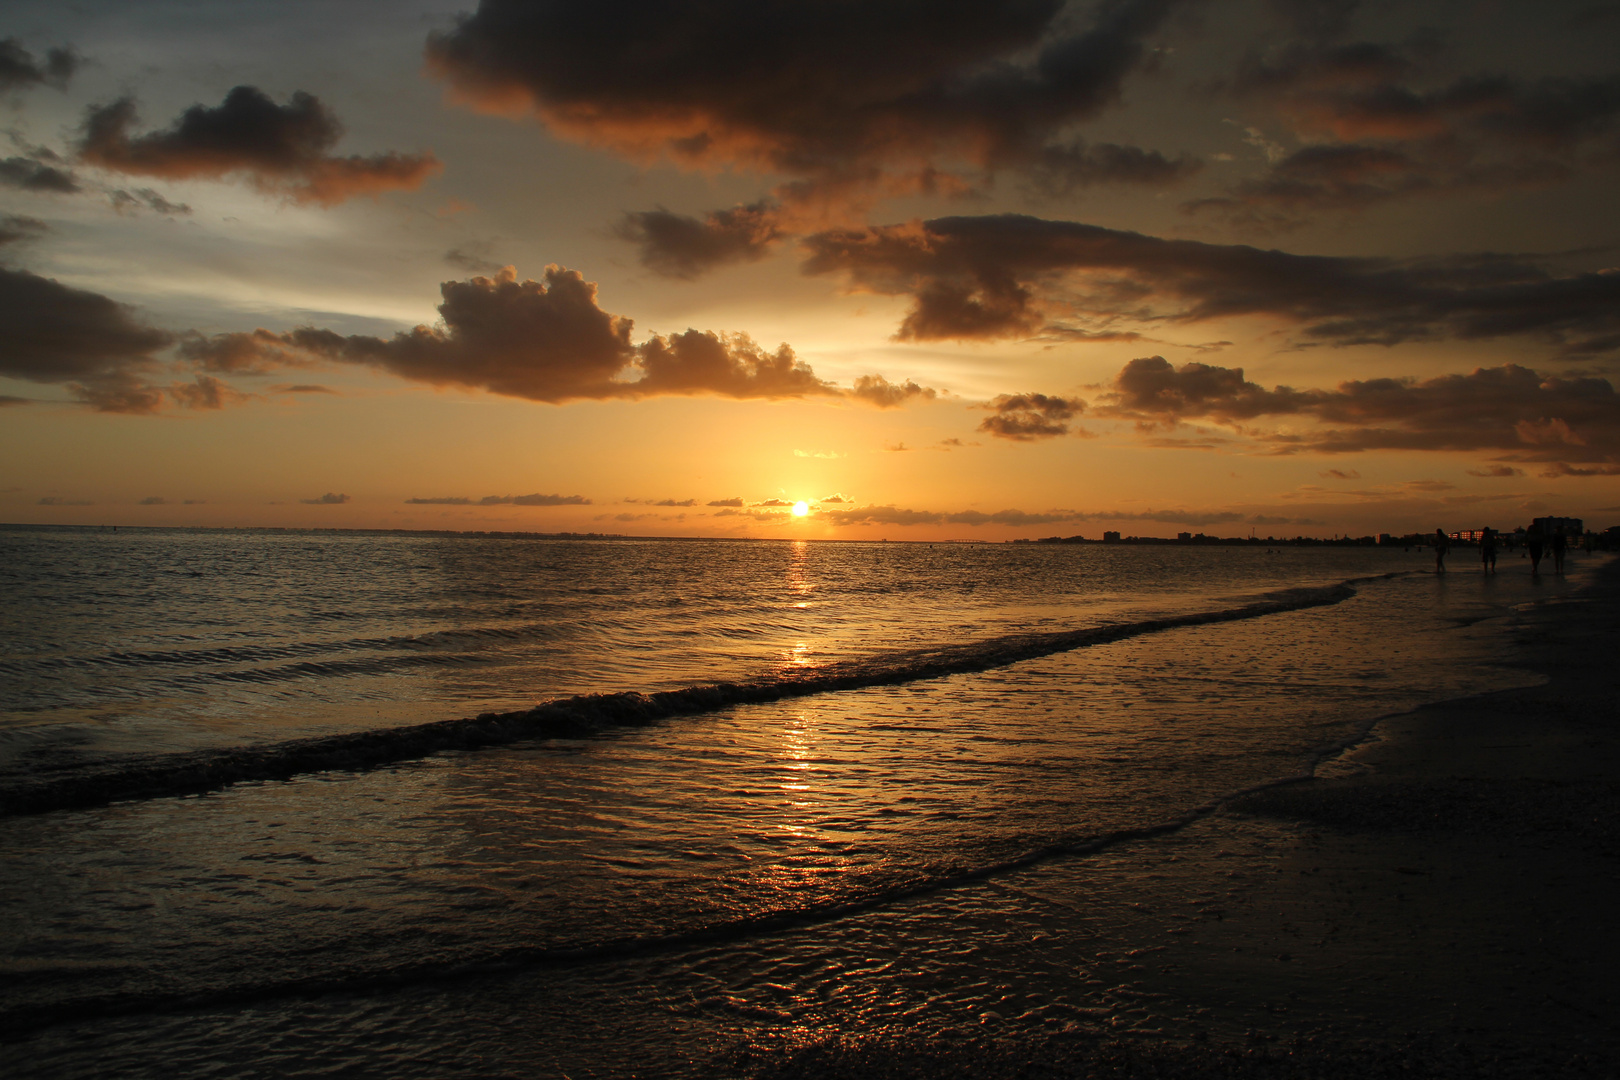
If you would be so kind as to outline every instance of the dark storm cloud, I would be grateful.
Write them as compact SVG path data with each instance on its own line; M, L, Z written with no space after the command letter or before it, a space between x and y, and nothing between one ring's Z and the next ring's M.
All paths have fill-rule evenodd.
M328 492L319 497L298 500L303 504L310 505L339 505L351 502L351 495Z
M1020 441L1028 441L1065 435L1069 433L1068 421L1084 410L1086 404L1078 399L1057 397L1036 393L1002 395L985 405L994 414L980 423L978 430L1002 438Z
M342 126L330 109L309 93L295 92L286 105L279 105L256 87L238 85L217 108L197 104L186 110L169 128L140 135L130 134L137 121L135 101L128 97L87 111L79 153L83 161L115 172L175 179L217 179L240 174L261 191L282 195L295 202L332 206L352 197L415 188L441 167L431 153L339 157L328 153L342 135Z
M26 271L0 267L0 375L36 382L65 384L76 397L101 411L135 413L155 411L162 403L163 391L147 382L155 363L152 353L172 343L172 335L143 323L130 308L97 293L76 289Z
M950 337L998 338L1030 334L1043 326L1108 330L1121 321L1188 323L1233 316L1268 315L1299 324L1306 342L1345 345L1446 338L1472 340L1526 334L1561 343L1571 351L1620 347L1620 272L1559 275L1526 256L1471 256L1410 260L1299 255L1247 246L1171 240L1091 225L1014 215L992 215L828 231L805 238L806 274L840 273L856 288L887 295L912 295L914 304L896 336L916 340Z
M55 47L48 49L42 60L37 59L16 38L0 39L0 94L41 85L63 90L82 61L71 47Z
M1514 364L1427 379L1346 380L1333 390L1296 390L1282 385L1269 390L1245 379L1242 369L1189 363L1177 368L1158 356L1130 361L1094 407L1097 414L1155 423L1200 418L1236 425L1264 416L1301 416L1329 426L1313 433L1281 435L1249 432L1276 452L1345 453L1377 449L1426 450L1494 450L1518 460L1569 462L1620 461L1620 397L1605 378L1548 376ZM1512 476L1517 471L1500 465L1478 476Z
M798 231L805 203L863 202L874 191L958 189L976 182L950 172L962 168L978 176L1014 169L1048 191L1063 192L1098 183L1164 184L1179 180L1198 166L1192 159L1112 143L1086 144L1071 129L1118 101L1123 81L1149 57L1148 41L1176 5L1175 0L1110 0L1084 16L1061 0L899 0L877 4L845 0L802 0L769 4L732 0L700 5L605 3L583 6L566 0L485 0L451 31L432 35L427 44L428 66L448 82L454 97L491 112L532 112L555 133L643 162L665 156L681 165L708 170L741 168L800 178L761 202L692 218L659 209L629 215L622 230L641 245L643 262L660 272L688 278L712 266L755 258L783 231Z
M30 156L14 156L0 160L0 184L26 191L62 194L75 194L82 190L76 179L71 172L45 163Z
M711 394L734 398L850 397L887 407L935 393L910 382L896 386L871 376L850 392L819 378L784 345L768 352L746 336L689 330L631 345L632 320L605 312L597 304L596 287L576 272L551 265L543 282L521 281L509 267L496 277L442 283L441 327L420 326L387 339L361 335L344 337L328 330L307 327L280 334L264 330L185 338L179 353L205 371L253 373L321 360L363 364L435 386L455 385L550 403L584 399L636 399L649 396Z

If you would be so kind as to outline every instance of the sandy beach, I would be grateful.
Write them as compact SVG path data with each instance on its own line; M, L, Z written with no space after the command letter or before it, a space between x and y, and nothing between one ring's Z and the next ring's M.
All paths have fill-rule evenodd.
M984 1016L984 1031L950 1047L830 1042L740 1064L740 1071L775 1077L850 1075L925 1076L947 1069L959 1076L1519 1076L1613 1076L1620 1063L1616 970L1620 945L1610 925L1620 872L1620 744L1615 729L1620 637L1620 561L1610 561L1581 594L1522 612L1515 636L1521 665L1547 679L1539 686L1432 705L1380 721L1365 743L1319 769L1317 779L1240 798L1180 832L1060 867L1000 879L991 887L1041 901L1083 923L1085 961L1111 971L1095 990L1098 1025L1065 1025L1038 1043L997 1040L994 1016ZM1092 903L1120 887L1140 894L1124 903Z

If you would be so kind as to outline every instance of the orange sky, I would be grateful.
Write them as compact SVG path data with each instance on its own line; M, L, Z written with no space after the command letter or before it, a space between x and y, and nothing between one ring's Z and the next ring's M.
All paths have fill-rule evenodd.
M50 5L22 0L0 22L0 102L10 134L0 170L0 520L17 522L459 528L687 535L1007 539L1079 533L1308 535L1515 526L1546 512L1620 523L1620 278L1613 193L1620 146L1620 15L1586 2L1477 6L1272 0L1221 6L1164 1L670 5L519 3Z

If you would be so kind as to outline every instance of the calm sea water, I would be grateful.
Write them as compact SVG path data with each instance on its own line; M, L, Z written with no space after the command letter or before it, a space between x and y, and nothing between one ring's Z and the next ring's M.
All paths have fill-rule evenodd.
M962 980L984 936L943 934L969 895L990 922L975 882L1180 819L1211 799L1302 771L1380 714L1524 681L1501 664L1503 629L1516 607L1561 595L1570 580L1534 579L1513 559L1491 580L1458 554L1442 580L1423 553L1395 550L506 539L371 534L0 529L0 792L115 770L155 776L149 798L4 818L0 872L3 1054L37 1075L324 1075L349 1067L376 1075L701 1074L720 1045L849 1029L942 1030L1007 999L997 980ZM889 671L883 684L724 708L633 727L233 785L197 798L162 795L174 762L228 762L241 752L512 710L575 695L801 679L828 668ZM1288 600L1269 614L1154 632L942 677L906 667L918 654L969 653L986 642L1231 609L1279 595ZM1053 1024L1063 1006L1050 992L1010 1013L1009 1023ZM883 912L885 943L850 939L861 913ZM922 965L903 963L905 940L929 942ZM1327 588L1349 580L1355 593L1327 604Z

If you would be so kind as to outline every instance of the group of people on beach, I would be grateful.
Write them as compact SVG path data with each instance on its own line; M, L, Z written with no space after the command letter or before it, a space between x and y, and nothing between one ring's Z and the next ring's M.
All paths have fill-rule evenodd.
M1539 567L1545 553L1550 552L1553 562L1553 573L1562 576L1567 548L1567 537L1562 529L1552 529L1549 537L1536 525L1526 532L1525 542L1533 576L1539 574ZM1497 554L1499 536L1494 529L1487 527L1480 532L1479 545L1483 574L1494 574L1496 570ZM1451 545L1450 537L1441 528L1437 528L1431 544L1436 558L1435 573L1442 574L1446 573L1445 560Z

